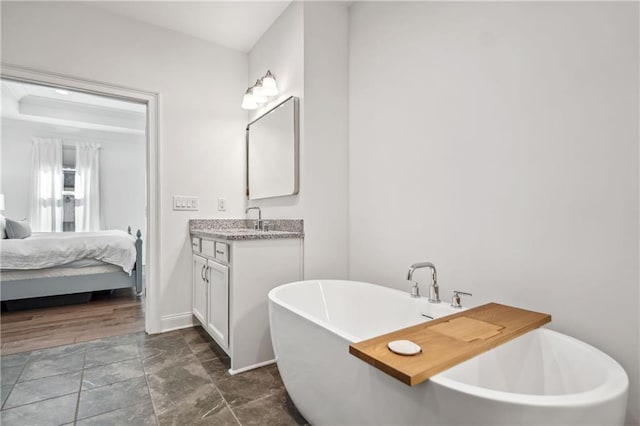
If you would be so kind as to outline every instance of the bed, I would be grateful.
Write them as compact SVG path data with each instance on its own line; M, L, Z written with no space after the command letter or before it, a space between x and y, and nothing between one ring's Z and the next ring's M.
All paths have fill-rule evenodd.
M20 240L11 240L3 239L0 245L0 301L9 301L50 296L56 296L124 288L135 288L136 294L141 295L143 290L142 273L142 242L140 229L133 237L130 227L127 232L117 230L96 232L81 232L35 233L30 237Z

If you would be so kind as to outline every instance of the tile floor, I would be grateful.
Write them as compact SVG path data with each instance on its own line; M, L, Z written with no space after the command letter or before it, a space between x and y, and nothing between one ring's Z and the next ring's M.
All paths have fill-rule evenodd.
M308 423L296 410L285 390L275 364L233 376L228 375L228 358L199 327L198 327L152 336L139 333L0 357L1 404L1 424L5 426L18 425L221 425L303 425Z

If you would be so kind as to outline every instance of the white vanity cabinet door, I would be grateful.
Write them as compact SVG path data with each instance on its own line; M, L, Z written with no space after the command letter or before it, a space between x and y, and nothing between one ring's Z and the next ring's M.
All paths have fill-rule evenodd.
M202 324L206 324L207 304L207 283L206 279L207 267L207 260L201 256L193 254L193 275L192 298L192 313Z
M206 326L209 332L220 345L225 349L229 349L229 267L210 260L207 262L209 267L208 271L209 287L208 314Z

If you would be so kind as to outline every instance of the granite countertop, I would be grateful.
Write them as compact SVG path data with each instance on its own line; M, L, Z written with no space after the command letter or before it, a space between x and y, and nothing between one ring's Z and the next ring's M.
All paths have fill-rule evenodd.
M254 220L240 219L194 219L189 221L189 231L192 236L207 238L212 238L228 240L247 240L270 239L295 238L304 238L303 225L303 220L263 220L269 224L269 231L261 231L253 229Z

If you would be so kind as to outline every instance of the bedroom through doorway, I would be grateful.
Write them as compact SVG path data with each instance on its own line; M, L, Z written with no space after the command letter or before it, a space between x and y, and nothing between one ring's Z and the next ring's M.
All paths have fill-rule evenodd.
M2 130L0 166L0 217L2 241L0 245L1 354L5 355L145 331L145 301L148 175L147 153L148 143L148 104L68 88L4 78L0 79L2 98Z

